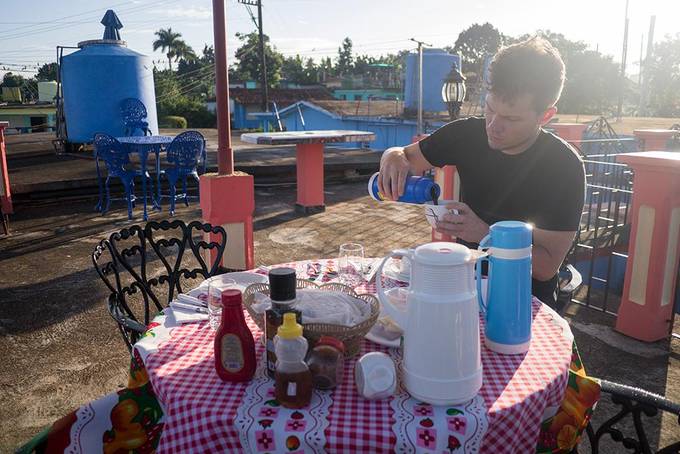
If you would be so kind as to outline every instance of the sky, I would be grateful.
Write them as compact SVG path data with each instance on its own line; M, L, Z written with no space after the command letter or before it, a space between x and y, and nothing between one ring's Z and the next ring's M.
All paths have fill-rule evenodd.
M545 28L564 34L568 39L584 41L592 49L614 57L618 63L621 59L626 0L573 0L561 2L541 0L471 0L464 2L456 0L263 0L263 29L274 46L287 57L297 54L317 60L326 56L336 56L338 47L346 35L352 39L355 53L377 55L416 47L408 38L415 38L437 47L453 45L459 33L472 24L489 22L505 34L515 36ZM27 77L33 76L37 65L56 60L56 45L74 46L81 41L101 38L104 28L99 22L108 8L114 9L124 26L119 32L130 48L152 57L160 68L167 67L166 57L159 51L153 53L152 44L155 30L169 27L182 34L183 39L199 54L205 44L213 44L212 1L203 0L0 0L0 77L9 67ZM665 35L680 33L680 0L629 0L629 40L627 73L638 73L641 39L647 35L651 15L656 15L655 42L662 40ZM226 0L229 63L234 63L233 54L239 43L234 34L254 31L255 27L245 6L236 0Z

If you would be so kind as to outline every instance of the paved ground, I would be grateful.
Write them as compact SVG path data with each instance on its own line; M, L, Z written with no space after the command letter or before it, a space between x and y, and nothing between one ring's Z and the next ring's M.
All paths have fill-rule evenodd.
M0 340L0 452L9 451L74 407L126 385L128 355L119 334L104 305L105 292L92 267L90 255L96 243L113 231L129 225L122 202L118 202L107 216L101 216L92 211L95 199L68 198L20 205L11 220L13 235L0 239ZM298 259L334 256L341 242L356 241L365 245L367 255L380 256L397 247L412 247L429 240L429 228L418 207L406 207L374 202L366 196L366 176L357 176L338 184L327 184L327 211L313 216L301 217L293 214L294 186L257 186L256 191L255 240L257 264L271 264ZM679 344L666 342L649 345L630 340L612 331L613 318L575 305L569 308L569 319L584 361L591 375L646 388L680 401ZM648 432L652 441L680 440L680 432L671 417L653 421ZM186 220L200 219L200 210L194 205L178 209L177 217ZM596 413L596 421L613 409L604 401ZM154 213L152 219L165 219L166 213Z

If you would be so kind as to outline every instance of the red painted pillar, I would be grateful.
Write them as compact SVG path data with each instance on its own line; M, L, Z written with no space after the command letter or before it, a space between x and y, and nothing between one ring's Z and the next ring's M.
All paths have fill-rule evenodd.
M13 207L11 197L11 191L8 170L6 156L6 149L4 135L4 129L9 127L9 122L0 122L0 204L2 204L2 212L5 214L9 214L13 213Z
M617 161L628 164L634 171L632 214L632 225L622 300L618 313L616 329L622 333L640 340L651 342L666 338L669 334L673 311L678 261L680 254L680 153L653 151L617 155Z
M296 211L308 214L308 213L321 212L325 210L324 201L324 143L296 144L297 196Z
M449 200L460 201L460 180L456 166L445 166L440 168L435 168L435 182L441 187L441 195L440 200ZM455 241L455 238L449 235L440 233L432 229L432 241L445 241L450 242Z
M554 130L555 134L568 142L573 144L577 144L582 140L583 134L588 124L576 123L557 123L551 123L545 126L546 128Z
M661 151L666 150L668 141L676 134L678 134L678 131L665 129L634 129L634 134L640 143L640 150L645 151Z
M224 0L213 0L213 17L215 56L218 143L217 155L218 174L203 174L200 179L200 203L204 221L224 227L227 232L227 246L222 263L225 267L233 269L250 269L254 267L253 215L254 209L254 181L252 176L241 172L234 172L233 152L231 146L230 118L228 102L229 92L227 72L226 33L225 7Z

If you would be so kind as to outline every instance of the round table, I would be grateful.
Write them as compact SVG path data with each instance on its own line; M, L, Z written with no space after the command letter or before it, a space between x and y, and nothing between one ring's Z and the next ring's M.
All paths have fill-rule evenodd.
M412 399L400 385L394 397L381 401L367 401L356 393L353 381L353 365L358 357L347 359L343 382L332 392L315 391L310 407L300 410L290 410L280 407L273 397L273 381L267 377L261 360L254 379L248 383L224 383L215 373L213 347L214 334L207 322L178 325L171 310L154 320L147 335L135 345L135 353L142 361L167 418L157 452L223 451L242 450L253 452L286 451L407 452L411 451L448 452L458 447L464 448L460 452L530 452L536 449L541 422L555 412L564 397L571 358L573 337L567 323L551 309L534 299L532 345L525 355L500 355L482 347L484 382L478 396L467 404L456 406L432 406ZM299 278L307 278L319 284L337 279L335 260L315 260L285 264L295 268ZM387 353L399 364L401 360L400 349L386 347L364 340L360 352L379 351ZM364 282L356 288L357 292L374 292L374 285ZM246 319L257 340L263 334L246 314ZM383 283L389 287L401 284L384 277ZM264 348L256 341L258 359ZM267 273L261 268L252 272Z
M160 202L161 198L160 187L160 152L162 147L172 142L173 136L157 135L151 136L117 137L118 142L124 144L128 153L134 152L139 154L140 158L140 166L143 176L146 173L148 156L150 152L155 152L156 156L156 180L157 196L152 198L154 208L160 209ZM143 219L148 221L147 206L147 199L146 178L142 177L142 188L144 196L143 207ZM100 171L97 161L97 176L100 183L100 205L102 202L102 192Z

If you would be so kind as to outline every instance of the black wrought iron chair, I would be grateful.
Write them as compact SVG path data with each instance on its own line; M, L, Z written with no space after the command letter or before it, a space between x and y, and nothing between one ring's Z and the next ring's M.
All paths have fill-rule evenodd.
M143 226L135 225L114 233L99 243L92 254L93 263L97 272L110 291L108 298L108 309L117 324L129 351L145 331L151 319L171 301L175 296L206 278L229 271L219 265L227 244L227 233L222 227L196 221L187 224L180 220L156 222L152 221ZM204 238L206 234L211 234L209 242Z
M619 407L618 413L604 421L598 428L594 428L591 421L587 427L586 432L591 452L597 454L600 450L604 435L609 435L612 442L621 447L615 452L653 453L645 429L643 417L655 417L660 411L673 414L680 425L680 405L653 393L637 388L611 382L601 379L601 391L602 395L607 394L611 397L611 401ZM658 454L680 453L680 441L676 441L654 452ZM632 422L634 436L630 436L628 431L622 430L619 425L627 419L629 427ZM571 452L575 454L585 452L576 448ZM597 413L600 406L594 411Z

